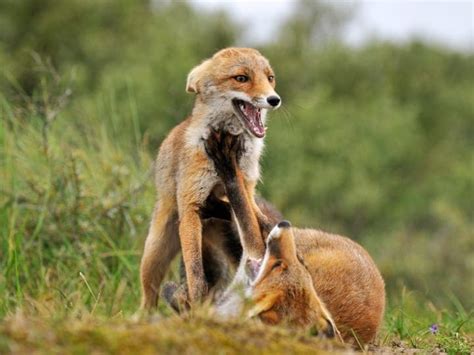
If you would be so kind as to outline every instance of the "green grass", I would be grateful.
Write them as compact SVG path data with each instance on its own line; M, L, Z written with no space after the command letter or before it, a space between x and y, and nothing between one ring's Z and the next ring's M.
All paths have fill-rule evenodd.
M474 344L474 324L472 311L466 312L456 299L453 299L453 307L448 310L436 308L431 302L421 303L416 298L414 294L410 293L403 289L399 297L393 299L387 310L385 317L385 328L380 336L382 344L387 345L398 346L419 349L433 350L438 349L450 353L468 353L472 351Z
M148 321L132 320L139 301L138 268L142 245L154 199L154 193L150 169L152 158L146 139L139 136L133 99L128 112L113 110L113 100L101 102L91 111L68 111L70 116L60 111L61 101L45 96L39 102L17 107L0 98L0 266L0 353L28 353L34 350L40 353L152 353L157 351L171 353L263 353L307 353L316 349L323 351L348 350L342 346L282 328L264 326L256 322L218 323L203 312L181 318L174 316L162 304L156 318ZM454 295L451 299L451 307L439 309L422 296L403 291L390 295L384 326L376 342L367 350L436 349L450 353L469 353L473 348L474 327L471 310L465 310ZM428 328L435 323L439 330L433 335ZM176 267L172 267L170 278L175 278Z

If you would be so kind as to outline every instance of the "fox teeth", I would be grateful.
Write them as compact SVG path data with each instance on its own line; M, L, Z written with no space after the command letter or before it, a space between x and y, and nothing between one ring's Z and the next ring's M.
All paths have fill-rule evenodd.
M245 107L243 103L240 103L239 106L240 109L243 110L244 110Z

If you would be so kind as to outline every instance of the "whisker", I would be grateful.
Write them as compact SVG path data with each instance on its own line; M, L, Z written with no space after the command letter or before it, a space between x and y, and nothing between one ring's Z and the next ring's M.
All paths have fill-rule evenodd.
M308 110L308 108L304 106L300 105L296 103L292 103L292 105L296 107L298 109L306 111Z
M293 134L294 132L294 127L291 119L294 115L289 111L287 107L283 106L279 109L277 116L278 117L283 117L288 125L288 126L292 132Z

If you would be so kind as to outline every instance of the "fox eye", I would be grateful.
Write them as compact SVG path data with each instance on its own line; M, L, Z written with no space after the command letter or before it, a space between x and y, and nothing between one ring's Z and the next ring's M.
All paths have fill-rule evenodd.
M282 265L282 261L281 260L277 260L273 265L271 270L273 270L281 266Z
M247 82L249 79L249 77L245 75L238 75L234 77L235 80L242 83Z
M272 75L268 76L268 78L269 82L273 82L275 78L273 75Z

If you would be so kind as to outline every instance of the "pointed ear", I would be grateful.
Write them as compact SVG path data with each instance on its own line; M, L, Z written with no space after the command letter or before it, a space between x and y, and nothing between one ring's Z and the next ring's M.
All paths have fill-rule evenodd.
M270 255L285 262L288 266L297 261L297 256L295 243L294 238L293 231L290 224L286 221L282 221L272 230L268 237L267 242L267 249Z
M193 68L188 75L187 79L186 88L186 92L193 93L199 93L200 91L199 86L201 79L203 79L204 74L207 69L209 65L210 60L205 61L199 65Z

